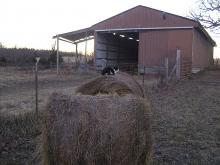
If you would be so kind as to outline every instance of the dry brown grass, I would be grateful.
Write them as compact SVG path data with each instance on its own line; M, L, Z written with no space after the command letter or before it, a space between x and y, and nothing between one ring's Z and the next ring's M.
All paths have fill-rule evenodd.
M149 162L151 151L151 137L149 115L149 107L143 99L129 95L122 97L115 95L99 95L95 96L81 95L72 96L55 92L50 98L45 112L44 137L44 165L58 165L62 164L69 165L131 165L144 165Z
M115 94L115 93L121 96L123 96L127 94L132 94L136 96L144 97L144 93L142 88L138 82L131 76L128 74L121 72L115 75L100 76L91 81L88 82L81 86L77 89L77 92L86 95L96 95L101 93L104 94Z
M15 133L18 138L21 137L28 135L32 136L30 135L34 134L39 127L37 116L36 117L35 113L28 113L24 115L18 115L12 116L14 115L5 116L1 116L0 114L0 124L1 122L0 129L0 133L2 137L9 138L9 139L15 135Z
M13 116L4 116L0 115L0 163L1 165L18 164L33 164L34 154L37 150L37 147L35 142L34 141L35 138L40 135L41 131L40 124L40 118L39 118L33 113L28 113L26 114L19 115Z

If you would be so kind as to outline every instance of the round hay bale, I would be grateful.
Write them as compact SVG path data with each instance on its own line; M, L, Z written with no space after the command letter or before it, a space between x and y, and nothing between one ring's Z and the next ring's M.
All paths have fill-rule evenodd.
M69 165L145 165L149 162L151 153L151 136L149 116L149 106L142 98L129 95L122 97L115 95L96 95L98 96L80 95L72 96L58 93L54 93L50 98L45 111L45 127L43 132L44 150L44 165L60 165L62 164Z
M120 72L118 74L112 75L100 76L84 84L77 89L76 92L79 93L86 95L96 95L101 93L102 94L113 94L115 93L121 96L127 95L128 94L132 94L136 96L144 97L144 93L142 88L141 86L133 77L126 73Z

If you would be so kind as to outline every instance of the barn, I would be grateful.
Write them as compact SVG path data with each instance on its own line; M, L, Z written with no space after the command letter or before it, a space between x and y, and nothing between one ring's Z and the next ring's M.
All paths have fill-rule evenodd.
M77 49L78 43L88 41L86 40L94 39L94 44L95 62L96 70L101 70L105 66L118 66L122 68L126 68L126 66L132 66L138 70L138 72L155 73L162 70L167 69L168 75L172 73L176 69L179 73L179 78L184 78L192 73L203 69L211 65L213 61L213 49L216 45L215 41L213 40L200 23L194 20L162 11L139 5L112 17L102 21L88 28L61 34L54 36L58 41L61 40L75 44Z

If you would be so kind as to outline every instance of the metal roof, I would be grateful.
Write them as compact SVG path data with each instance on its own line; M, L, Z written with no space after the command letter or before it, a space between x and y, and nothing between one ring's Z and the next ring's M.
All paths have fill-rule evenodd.
M89 39L93 39L94 33L95 31L99 32L118 32L116 31L125 32L138 32L144 30L154 30L177 29L181 29L192 28L194 27L161 27L143 28L131 28L113 29L107 29L95 30L94 27L96 25L102 23L106 22L105 21L118 16L122 14L123 13L128 12L133 9L138 7L142 7L147 8L149 7L141 6L140 5L125 11L121 13L107 19L95 24L92 26L88 28L82 29L75 31L70 32L56 35L57 36L53 36L53 38L58 38L56 37L62 38L67 40L67 42L77 43L82 42ZM187 20L197 23L197 26L194 26L195 30L196 29L202 33L208 40L213 46L216 46L216 43L211 37L208 33L198 21L187 18L173 14L169 13L166 14L171 14L171 15L186 19ZM150 8L148 9L151 9L157 11L162 12L162 11Z
M87 39L92 39L92 36L94 36L94 30L91 28L84 28L86 29L81 29L79 30L66 33L55 35L57 36L53 36L53 38L57 38L57 37L66 39L68 41L66 42L71 41L74 43L77 43L82 42Z

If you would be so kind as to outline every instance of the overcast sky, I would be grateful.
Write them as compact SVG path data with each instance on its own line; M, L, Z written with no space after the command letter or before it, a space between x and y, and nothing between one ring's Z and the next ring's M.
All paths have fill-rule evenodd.
M196 0L113 0L109 1L101 0L1 0L0 7L1 24L0 25L0 42L7 47L22 47L42 49L50 49L54 41L51 37L57 34L72 31L91 26L96 23L121 12L138 5L142 5L150 7L172 13L183 16L187 16L190 10L194 8ZM216 37L213 37L217 42L219 45L220 43ZM219 54L220 50L216 50L215 55ZM61 49L66 47L61 45ZM72 45L64 44L72 47Z

